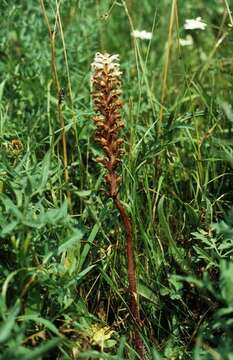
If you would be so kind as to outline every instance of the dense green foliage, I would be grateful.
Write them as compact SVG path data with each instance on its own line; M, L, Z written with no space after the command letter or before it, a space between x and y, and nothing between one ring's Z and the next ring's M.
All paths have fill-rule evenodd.
M44 1L47 16L52 28L58 13L63 28L57 23L55 39L57 74L65 93L63 110L67 143L69 182L65 181L61 126L57 111L57 94L51 66L51 44L45 18L39 0L2 1L0 5L2 24L0 32L0 278L0 359L9 360L64 359L138 359L132 339L132 324L130 312L125 251L125 236L118 214L111 201L107 199L103 178L105 170L94 161L101 151L95 142L90 80L91 64L96 52L119 53L122 67L123 109L125 149L121 168L122 182L120 194L133 221L135 251L142 322L141 334L144 340L147 359L233 360L233 262L233 213L232 206L233 130L232 92L233 76L233 24L227 0L179 1L177 12L170 16L175 1L129 0L96 0ZM194 19L200 16L207 23L206 30L184 30L185 19ZM131 38L132 29L154 32L151 41ZM193 45L179 46L179 40L190 34ZM67 194L71 195L71 208L67 200ZM164 95L161 115L161 95L163 91Z

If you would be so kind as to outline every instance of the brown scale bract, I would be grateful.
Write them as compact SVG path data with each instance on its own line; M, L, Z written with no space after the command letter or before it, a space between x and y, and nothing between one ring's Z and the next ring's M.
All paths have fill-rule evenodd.
M94 118L95 123L97 128L96 133L96 139L104 151L104 157L95 159L104 165L108 172L105 179L109 186L109 194L112 198L116 198L121 177L117 175L117 171L116 170L119 163L122 152L123 139L119 138L119 131L124 125L121 116L120 110L122 107L122 103L119 98L121 94L121 74L119 67L119 56L115 55L103 54L97 53L92 64L92 80L93 90L92 94L95 108L97 114Z

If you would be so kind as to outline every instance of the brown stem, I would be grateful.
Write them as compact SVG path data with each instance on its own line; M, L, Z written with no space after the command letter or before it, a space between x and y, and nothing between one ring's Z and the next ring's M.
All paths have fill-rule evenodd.
M126 211L120 200L116 196L113 200L115 205L119 212L126 231L127 242L126 247L128 267L128 277L130 297L130 306L133 317L135 322L137 326L141 326L138 298L137 286L136 277L136 272L134 256L133 248L132 225L129 216ZM144 356L144 346L141 338L137 330L135 330L134 337L135 346L137 351L141 358L145 357Z

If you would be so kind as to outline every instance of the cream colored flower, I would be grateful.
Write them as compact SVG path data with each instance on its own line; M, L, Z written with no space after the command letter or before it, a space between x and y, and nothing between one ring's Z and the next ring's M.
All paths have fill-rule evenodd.
M133 38L138 38L144 40L151 40L152 38L152 33L150 32L144 31L146 30L141 31L137 30L134 30L131 34L131 36L135 37Z
M187 19L185 20L184 29L189 30L205 30L205 29L207 25L202 19L201 17L197 17L196 19Z
M180 46L192 46L193 44L193 39L191 35L187 35L186 38L180 38L179 40Z
M123 72L119 71L120 67L119 62L119 55L117 54L113 55L109 55L108 53L103 54L99 53L96 53L94 60L94 61L91 65L93 73L95 71L102 70L107 66L108 71L110 71L114 73L114 76L118 76L119 77L122 73Z

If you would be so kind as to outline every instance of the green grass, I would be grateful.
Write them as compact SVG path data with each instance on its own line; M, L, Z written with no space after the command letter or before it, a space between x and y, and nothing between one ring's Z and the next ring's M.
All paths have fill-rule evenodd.
M132 338L133 330L130 310L125 251L125 237L118 213L106 195L106 188L103 180L104 170L94 159L102 152L95 142L90 80L91 66L96 52L120 53L122 77L125 150L120 171L123 179L119 194L132 218L142 325L140 331L146 350L146 359L196 359L233 360L232 334L233 288L232 272L233 230L232 211L233 123L232 96L233 70L231 1L206 0L178 2L176 11L176 0L136 0L120 1L96 0L44 1L46 14L52 30L57 19L54 47L55 57L51 61L51 42L40 2L35 0L16 2L3 0L0 6L2 21L0 33L0 251L0 359L10 360L63 359L138 359ZM64 103L60 109L66 125L62 130L57 103L57 89L51 63L56 67L58 82L65 92ZM200 15L207 24L206 30L184 30L185 19L193 19ZM133 29L153 31L152 41L133 39L130 34ZM193 46L179 46L179 38L185 38L188 33L193 37ZM64 149L67 153L69 180L64 177ZM65 149L61 141L65 136L67 143Z

